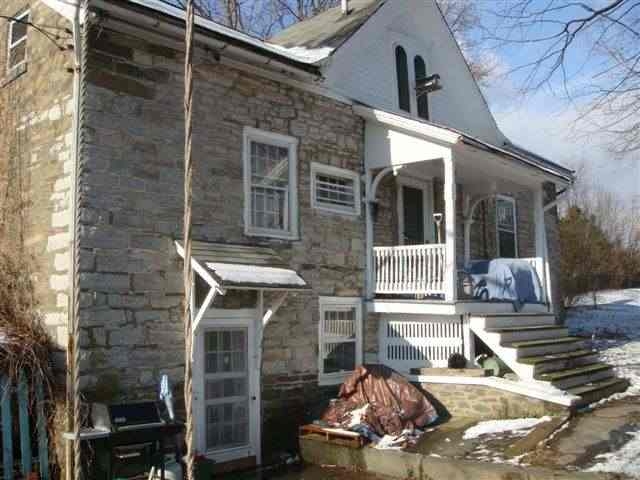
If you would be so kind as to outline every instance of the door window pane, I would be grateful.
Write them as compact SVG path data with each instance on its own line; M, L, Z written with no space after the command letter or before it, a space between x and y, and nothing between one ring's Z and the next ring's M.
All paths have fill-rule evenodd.
M249 377L247 360L248 356L248 342L247 329L222 328L205 332L205 393L205 416L206 446L207 450L221 450L249 444Z

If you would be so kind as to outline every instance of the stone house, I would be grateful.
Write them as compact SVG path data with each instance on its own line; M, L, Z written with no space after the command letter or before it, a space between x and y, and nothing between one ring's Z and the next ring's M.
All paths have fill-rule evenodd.
M197 449L220 461L240 460L259 463L295 444L296 427L306 421L358 363L380 361L408 374L411 368L446 366L452 353L462 353L471 365L477 349L494 350L525 382L529 380L533 397L565 404L580 401L580 395L612 388L618 381L554 321L560 302L556 273L558 262L555 195L573 181L573 172L510 143L499 130L435 2L354 0L285 30L266 43L205 19L197 18L195 66L193 256L196 279L194 299L194 405ZM158 0L91 0L88 11L62 0L3 1L0 13L58 29L55 42L15 20L2 25L0 101L6 116L1 157L9 197L22 204L17 240L33 253L38 270L37 285L47 326L64 352L72 318L79 318L81 389L88 401L116 402L155 398L159 376L165 373L179 387L184 367L182 312L183 120L183 12ZM557 352L561 382L540 382L535 365L517 361ZM500 294L489 285L499 275L513 284L523 271L536 297L521 298L513 285ZM571 370L595 364L589 377ZM558 395L559 388L576 395Z

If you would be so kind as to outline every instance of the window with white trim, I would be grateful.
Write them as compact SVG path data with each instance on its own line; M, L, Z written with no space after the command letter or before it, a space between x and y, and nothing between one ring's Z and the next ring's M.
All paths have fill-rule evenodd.
M245 234L290 239L297 239L297 175L296 154L298 142L295 138L247 127L244 131L244 167L245 201L244 211L245 221Z
M341 383L362 361L362 300L357 297L320 297L319 302L320 307L319 336L319 383L324 384L334 384Z
M355 215L360 215L360 186L359 177L356 172L327 165L312 163L311 168L311 200L313 208L339 213Z
M9 21L8 34L7 70L11 70L26 62L27 54L27 30L30 12L27 11L15 17L15 20Z
M517 230L516 207L516 202L514 198L505 196L498 196L496 199L496 214L497 242L498 256L504 258L517 258Z

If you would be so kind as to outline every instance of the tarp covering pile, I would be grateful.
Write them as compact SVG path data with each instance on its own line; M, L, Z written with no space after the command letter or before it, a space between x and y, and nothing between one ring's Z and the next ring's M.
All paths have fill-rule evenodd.
M332 401L323 414L321 420L332 426L363 432L363 427L377 437L396 436L422 428L434 422L438 416L436 410L421 391L411 384L401 375L388 367L381 365L362 365L357 368L352 375L347 378L340 388L339 397Z

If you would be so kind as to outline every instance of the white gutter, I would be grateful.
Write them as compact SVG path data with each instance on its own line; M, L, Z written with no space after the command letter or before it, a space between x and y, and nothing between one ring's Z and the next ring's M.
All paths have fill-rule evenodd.
M223 40L219 40L198 32L194 32L194 40L198 43L211 47L214 51L223 52L227 55L241 59L249 63L292 75L312 81L316 81L321 78L319 73L314 73L310 70L318 70L315 66L291 55L284 55L281 49L270 46L261 41L219 25L213 22L197 17L196 25L220 35L225 35L237 41L264 51L265 53L252 52L245 48ZM134 11L130 8L115 5L107 0L92 0L92 6L108 12L113 18L106 18L106 22L116 19L160 33L174 39L182 39L184 35L184 27L162 19L159 15L151 15ZM164 5L162 9L157 6L157 2L152 2L147 0L139 1L129 0L131 4L135 4L152 9L177 20L184 20L184 14L182 10ZM267 55L267 52L275 57L285 58L300 63L299 67L287 63Z

